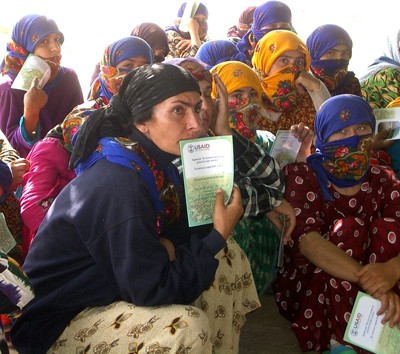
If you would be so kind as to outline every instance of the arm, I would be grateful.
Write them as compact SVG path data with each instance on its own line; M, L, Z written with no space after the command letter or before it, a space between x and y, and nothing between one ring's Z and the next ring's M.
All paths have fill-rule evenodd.
M23 176L23 189L20 201L21 205L21 216L25 224L34 232L37 230L53 201L62 189L74 176L74 172L68 169L69 154L56 138L46 138L35 144L28 156L31 165L30 171Z
M322 103L326 100L331 97L330 93L323 82L315 77L310 72L306 71L301 71L298 77L295 82L297 87L301 93L305 91L303 90L307 90L314 104L315 109L318 110Z

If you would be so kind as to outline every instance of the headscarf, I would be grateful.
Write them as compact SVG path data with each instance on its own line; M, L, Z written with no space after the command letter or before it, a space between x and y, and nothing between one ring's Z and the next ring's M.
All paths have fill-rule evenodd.
M247 32L251 27L253 23L253 15L256 8L256 6L249 6L241 13L239 17L238 24L235 26L233 26L228 30L227 37L235 37L242 38Z
M311 56L311 70L316 77L322 80L332 95L347 93L356 94L361 96L361 90L359 82L354 73L348 71L349 59L327 59L321 60L320 58L328 51L339 45L346 45L351 54L353 43L349 35L342 27L332 24L327 24L319 27L314 30L307 39L306 44Z
M273 23L281 22L288 23L291 27L292 20L292 16L290 8L282 2L278 1L270 1L258 6L255 10L253 16L254 23L253 24L246 34L243 35L242 40L237 43L237 46L240 51L244 53L249 49L253 49L251 47L249 36L254 35L256 42L260 40L263 36L274 29L261 29L264 27Z
M197 58L207 65L206 69L210 70L214 66L220 63L228 61L239 61L245 63L246 61L246 57L244 53L240 52L235 45L231 41L227 40L215 40L205 42L200 46L195 56Z
M54 20L50 19L45 16L37 15L27 15L17 22L12 31L11 39L7 44L5 57L0 67L2 74L8 73L15 77L20 70L29 54L34 52L35 47L42 39L50 34L56 33L61 36L61 43L65 42L63 33L59 30L57 25Z
M151 108L169 98L184 92L193 91L200 92L198 83L188 71L176 65L160 63L156 63L151 65L146 65L136 68L126 75L121 85L117 94L112 97L109 106L103 108L96 111L84 122L79 131L74 145L70 162L70 166L74 168L94 151L100 138L105 137L117 137L129 135L134 129L135 120L137 115L147 111Z
M165 32L161 27L154 23L148 22L144 22L135 27L130 34L133 36L139 37L145 40L150 46L153 50L162 49L164 53L164 58L158 57L154 57L154 62L160 62L164 60L169 51L168 40L167 36Z
M242 88L249 87L255 90L259 99L259 103L254 103L247 98L240 100L235 100L229 103L229 121L230 127L236 130L243 136L250 140L257 142L257 130L264 130L263 121L266 119L261 115L262 89L258 78L254 71L247 65L243 63L235 61L230 61L216 65L211 70L212 74L216 73L222 81L226 87L228 95ZM217 89L215 83L213 82L211 95L213 99L217 98Z
M369 66L364 74L359 79L361 83L367 80L381 70L388 67L398 69L400 68L400 29L397 25L397 28L394 28L391 33L388 34L386 38L386 48L381 56L377 59Z
M373 139L371 134L360 136L356 135L351 137L331 142L327 142L329 137L342 129L355 124L368 123L371 127L373 133L375 130L375 117L372 109L366 100L359 96L348 94L333 96L324 102L317 113L314 124L315 140L314 144L316 151L307 158L307 162L315 172L323 195L326 200L335 200L328 190L328 181L329 181L340 187L350 187L358 184L362 182L366 179L368 170Z
M175 20L175 24L171 26L167 26L164 31L173 30L179 33L185 38L190 38L190 36L188 32L183 32L180 28L180 22L186 8L187 2L184 2L180 7L177 14L177 19ZM196 11L194 15L203 15L207 17L208 19L208 10L206 6L201 2L200 2ZM199 28L199 31L204 35L206 35L208 30L207 23L203 23L203 27Z
M257 43L252 60L253 66L261 82L263 90L272 104L275 110L280 111L284 111L292 108L296 103L295 86L295 82L299 69L294 65L290 65L271 75L267 76L272 66L277 59L286 52L292 50L297 51L304 55L305 61L305 66L304 70L309 70L311 58L305 44L298 35L291 31L283 30L275 30L267 34Z
M150 65L153 61L153 56L152 49L146 41L138 37L130 36L121 39L107 46L104 52L102 60L100 63L100 71L98 76L92 85L89 94L89 101L101 97L105 97L109 101L114 94L116 94L127 72L115 67L122 61L132 58L144 57Z
M174 58L164 61L165 64L170 64L179 66L183 68L189 72L198 82L204 80L212 84L212 77L210 71L206 69L206 64L196 58L192 57L188 57L184 58Z

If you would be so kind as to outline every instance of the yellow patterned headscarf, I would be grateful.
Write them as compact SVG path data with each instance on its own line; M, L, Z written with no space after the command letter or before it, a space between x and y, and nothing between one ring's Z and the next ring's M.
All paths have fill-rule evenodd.
M275 30L268 33L257 43L252 60L253 67L261 82L262 88L274 107L281 111L289 109L294 105L296 100L295 95L295 82L299 69L294 65L289 65L274 73L267 76L276 60L286 52L294 50L304 54L305 62L305 66L304 70L309 70L310 66L311 58L305 44L298 35L293 32L285 30Z
M258 78L255 72L247 65L241 62L237 61L226 61L228 62L221 63L215 66L210 70L211 74L217 73L220 78L225 85L227 89L228 94L232 94L231 93L245 87L250 87L254 89L257 93L260 99L262 94L262 89ZM213 81L211 96L215 99L217 98L217 91L215 83Z

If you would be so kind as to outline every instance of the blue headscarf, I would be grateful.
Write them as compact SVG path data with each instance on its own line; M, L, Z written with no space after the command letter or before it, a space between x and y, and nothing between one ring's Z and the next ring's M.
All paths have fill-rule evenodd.
M208 10L206 6L202 3L200 2L198 7L195 13L195 15L203 15L207 17L208 19ZM177 16L179 19L182 18L183 15L187 4L187 2L183 2L178 11ZM164 31L173 30L179 33L183 33L179 28L179 24L177 25L171 25L166 27Z
M329 137L342 129L357 124L368 123L371 127L373 133L375 129L375 117L372 109L366 100L358 96L349 94L342 94L330 98L322 104L315 118L314 124L315 140L314 145L316 149L314 153L307 157L307 162L317 175L318 181L323 195L326 200L334 200L328 190L327 183L329 181L340 187L349 187L361 183L367 176L365 167L369 165L369 157L372 140L371 135L360 136L356 135L351 137L331 142L327 142ZM337 172L342 170L337 166L348 166L351 162L354 166L338 177Z
M142 57L146 59L148 64L153 64L153 53L149 44L141 38L133 36L128 36L112 43L105 49L102 60L100 63L100 71L97 78L93 83L89 95L89 99L95 99L99 97L104 97L109 101L113 95L117 92L120 84L122 80L122 76L126 74L121 70L115 67L121 62L128 59Z
M36 46L43 38L50 34L56 33L61 36L61 43L65 42L63 33L59 30L57 25L54 20L50 19L45 16L37 15L27 15L17 22L13 29L11 39L7 44L6 53L5 58L0 67L0 71L4 72L3 67L9 63L15 65L18 60L17 66L21 67L30 53L33 53ZM15 74L19 71L14 68L9 70L5 70Z
M312 65L314 64L313 61L319 60L323 54L336 46L343 44L347 46L352 51L353 44L352 40L349 35L344 29L339 26L332 24L326 24L315 29L310 35L307 39L306 44L312 58Z
M238 61L246 63L246 58L245 54L239 51L235 45L231 41L227 40L215 40L213 41L204 42L199 48L195 56L199 60L206 64L206 69L209 70L216 65L223 62L230 61Z
M253 17L254 22L249 30L237 44L239 51L245 53L247 49L250 49L249 37L252 33L258 42L266 33L268 33L274 29L261 29L264 27L273 23L279 22L292 23L292 16L290 8L285 4L279 1L269 1L261 5L260 5L255 9Z

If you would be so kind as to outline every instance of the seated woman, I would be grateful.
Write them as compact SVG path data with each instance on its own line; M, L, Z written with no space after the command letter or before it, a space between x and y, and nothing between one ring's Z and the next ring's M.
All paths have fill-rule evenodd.
M307 158L307 162L290 164L284 168L286 187L285 196L296 212L297 223L290 242L285 247L285 263L278 275L275 292L277 302L280 313L291 322L291 326L303 351L314 350L320 352L330 348L331 353L340 353L347 349L343 337L358 290L366 292L382 301L379 313L385 313L383 321L400 327L400 238L395 236L400 234L400 182L389 168L377 165L371 167L370 160L376 121L372 110L364 99L355 95L337 95L327 100L317 113L314 126L316 151ZM385 282L384 287L377 282L371 286L363 266L373 262L375 271Z
M189 228L183 191L179 173L173 163L180 155L179 140L202 137L200 113L202 105L198 83L186 70L174 65L159 63L136 68L126 76L117 94L111 100L109 105L94 112L81 126L72 152L71 164L79 170L78 176L67 185L56 198L33 241L23 268L30 278L36 297L24 310L11 328L11 340L20 354L29 353L33 347L38 354L49 351L69 353L93 348L94 352L115 347L136 350L176 352L190 350L196 353L211 353L214 346L215 352L230 353L232 348L220 348L224 332L211 332L217 316L230 328L235 327L237 340L243 319L240 313L231 313L227 318L224 303L219 308L219 317L214 311L208 316L191 304L197 299L199 304L206 304L214 297L230 297L233 287L247 295L239 306L249 309L259 307L250 269L232 284L220 271L237 271L246 256L242 254L225 254L226 241L243 212L240 191L235 186L230 204L224 206L222 190L217 189L213 224L200 228ZM175 240L176 261L171 262L167 251L159 240L161 236Z
M352 50L353 44L349 35L342 27L332 24L328 24L317 27L307 39L306 44L311 56L311 72L318 78L323 81L332 96L339 94L353 94L361 96L361 90L359 81L355 76L354 72L348 70L349 62L352 56Z
M153 54L149 45L141 38L130 36L113 42L105 48L98 76L91 87L88 101L74 108L67 116L62 123L53 128L47 135L34 146L27 157L30 163L30 170L23 177L23 188L20 200L21 204L21 214L25 227L23 247L23 252L25 257L32 240L45 215L48 211L55 198L60 192L75 176L75 172L68 167L72 146L71 141L72 137L87 116L95 110L107 105L112 96L117 93L124 77L135 67L152 63Z
M199 49L194 57L206 64L207 71L209 70L214 66L220 63L228 61L238 61L246 63L246 57L243 53L239 52L237 48L231 41L222 39L220 40L208 41L203 43L199 48Z
M309 127L313 126L315 113L319 107L330 95L322 81L314 77L310 72L310 55L304 42L295 33L285 30L275 30L268 33L258 42L252 59L253 67L259 78L264 92L265 102L268 112L265 129L275 134L277 130L289 130L292 125L302 122Z
M192 57L196 54L201 45L208 40L207 32L208 28L207 22L208 16L208 9L203 3L199 2L198 7L193 18L190 19L188 23L181 23L186 8L187 2L184 2L180 7L177 14L177 18L175 21L174 25L168 26L164 29L168 37L169 53L165 59Z

